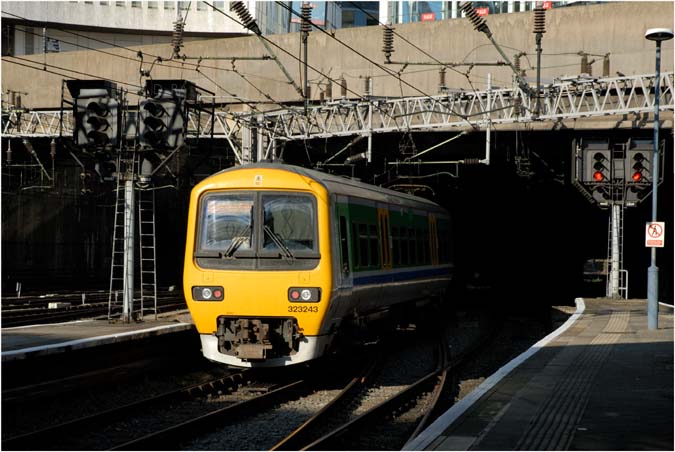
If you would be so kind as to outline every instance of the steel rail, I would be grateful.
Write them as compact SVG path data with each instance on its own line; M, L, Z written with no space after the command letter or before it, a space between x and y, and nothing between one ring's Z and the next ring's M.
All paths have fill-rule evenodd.
M222 408L162 430L125 443L110 449L111 450L164 450L175 449L177 443L193 437L207 430L221 425L228 420L247 415L259 408L266 407L276 403L290 392L293 393L301 390L306 380L297 380L266 393L244 401Z
M299 450L341 450L338 442L339 438L352 432L358 430L363 429L365 424L372 422L376 418L381 418L394 411L401 406L407 401L415 397L432 383L434 386L434 392L440 392L443 388L437 383L445 378L443 377L447 367L447 355L444 351L448 348L445 340L441 340L438 345L439 349L438 354L438 363L435 370L411 384L388 399L381 402L367 411L309 444L304 446ZM435 397L437 401L438 396Z
M232 389L250 379L252 372L247 370L205 382L170 391L138 401L58 424L36 431L2 440L2 450L47 450L54 438L74 432L80 433L93 424L102 424L117 420L153 405L199 394L205 394L214 392L222 388Z
M364 366L357 376L351 379L347 385L328 403L320 410L290 434L275 445L270 449L271 451L280 450L301 450L303 447L312 442L312 437L316 435L316 426L323 422L335 414L341 404L346 400L353 397L354 393L361 389L373 371L379 364L379 360L371 360L369 366Z

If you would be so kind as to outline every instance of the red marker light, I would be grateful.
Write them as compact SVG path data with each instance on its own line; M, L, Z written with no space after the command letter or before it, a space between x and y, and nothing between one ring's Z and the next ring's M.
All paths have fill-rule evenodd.
M217 289L213 291L213 296L216 298L221 298L222 296L222 291Z
M300 296L300 295L299 291L295 290L292 290L290 294L291 299L296 300L298 300Z
M604 175L599 171L595 171L593 175L593 179L598 182L602 181L604 179Z

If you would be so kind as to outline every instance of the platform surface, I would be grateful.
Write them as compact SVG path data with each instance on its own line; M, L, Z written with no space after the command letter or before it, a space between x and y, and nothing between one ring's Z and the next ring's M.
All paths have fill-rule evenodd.
M180 320L180 316L166 316L157 320L148 320L141 322L125 323L121 322L111 323L106 320L91 320L7 328L1 329L2 355L2 362L17 360L57 353L140 339L165 334L188 330L194 327L189 321Z
M647 325L646 301L642 300L628 301L613 301L606 299L586 299L583 313L578 309L563 331L535 350L511 371L502 372L503 378L489 382L496 374L488 378L464 406L457 404L406 446L406 450L673 450L673 310L660 308L658 330L648 330Z

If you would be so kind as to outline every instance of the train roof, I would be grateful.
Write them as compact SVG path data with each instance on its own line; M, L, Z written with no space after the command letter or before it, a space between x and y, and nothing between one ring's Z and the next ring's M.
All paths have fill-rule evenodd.
M386 202L404 205L422 207L428 208L433 207L445 211L442 207L430 200L358 181L350 178L330 174L315 170L297 166L277 163L262 162L239 166L235 166L216 173L220 174L243 169L253 169L257 168L266 169L276 169L295 173L314 180L320 183L331 193L353 196L368 199L375 201Z

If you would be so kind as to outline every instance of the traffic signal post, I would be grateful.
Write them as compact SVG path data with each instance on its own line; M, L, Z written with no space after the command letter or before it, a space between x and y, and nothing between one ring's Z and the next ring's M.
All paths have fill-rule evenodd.
M657 167L664 155L655 151L654 141L647 139L632 139L626 142L610 143L608 139L587 140L581 139L573 144L573 183L590 202L604 209L609 209L608 258L608 270L606 296L610 298L627 298L628 276L627 272L623 267L623 221L626 208L635 206L647 198L660 182Z

